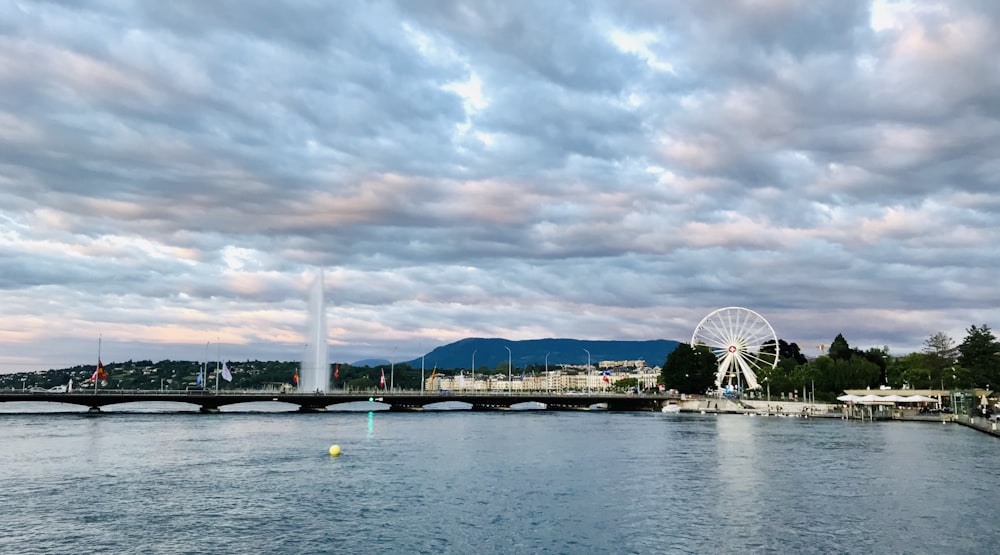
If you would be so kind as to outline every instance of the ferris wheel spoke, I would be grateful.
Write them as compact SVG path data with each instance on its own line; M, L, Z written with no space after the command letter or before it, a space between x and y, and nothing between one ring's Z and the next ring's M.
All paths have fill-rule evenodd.
M728 342L728 340L731 335L731 329L723 319L714 319L707 322L706 328L711 330L716 336L721 338L723 341Z
M728 326L728 330L730 330L730 338L731 340L736 338L743 326L740 321L740 314L730 310L727 314Z
M752 370L746 360L741 357L738 361L741 370L747 382L747 389L755 389L760 385L758 385L755 372Z
M759 352L757 353L747 353L747 359L758 368L771 365L771 361L761 356Z
M747 328L746 335L753 337L755 340L762 339L770 335L766 326L759 322L754 322Z
M726 352L720 360L717 371L715 383L717 388L721 386L723 381L730 371L733 361L733 353Z
M763 368L772 368L772 361L762 357L758 354L754 353L747 353L745 360L755 372Z
M710 322L706 325L702 326L703 339L712 345L726 347L729 345L728 335L725 330L721 329L714 322Z
M709 341L708 345L724 348L728 347L729 343L728 338L719 330L705 328L705 338Z

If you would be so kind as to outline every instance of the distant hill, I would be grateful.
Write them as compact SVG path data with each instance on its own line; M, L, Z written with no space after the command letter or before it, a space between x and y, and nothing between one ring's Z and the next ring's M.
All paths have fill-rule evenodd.
M475 352L475 367L496 368L501 362L506 363L508 359L507 346L511 350L510 355L514 368L532 365L544 365L548 354L548 365L571 364L586 364L588 360L587 349L590 353L590 363L596 365L599 361L644 359L649 366L662 366L668 355L680 343L672 340L625 341L607 340L545 339L512 341L498 338L469 338L438 347L425 355L423 362L425 368L454 369L470 369ZM421 358L405 362L414 367L421 367Z
M386 365L391 365L391 361L386 359L366 359L357 361L351 363L351 366L356 367L366 367L375 368Z

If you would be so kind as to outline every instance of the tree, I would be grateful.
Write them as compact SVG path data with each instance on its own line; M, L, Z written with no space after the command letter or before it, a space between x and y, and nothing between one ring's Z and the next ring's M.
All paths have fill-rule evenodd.
M667 389L674 389L686 393L702 393L710 388L714 387L717 368L716 358L708 347L701 345L694 347L686 343L680 343L668 356L661 370L662 382Z
M901 359L900 378L902 382L901 386L917 389L930 389L935 387L933 383L933 375L930 358L927 354L921 353L912 353Z
M638 378L623 378L614 382L613 387L616 391L622 392L631 390L634 391L638 387L639 383Z
M953 360L957 354L953 339L943 332L939 331L924 341L924 347L923 352L926 354L932 354L945 359Z
M828 350L828 356L835 360L849 360L851 357L851 348L842 334L838 334L831 344Z
M801 352L798 343L788 343L783 340L779 339L779 361L784 360L793 360L797 365L807 364L808 360Z
M944 387L944 380L945 370L950 369L954 366L957 352L952 338L940 331L925 340L923 352L925 356L924 365L928 373L928 384L930 388Z
M958 361L962 368L967 371L973 386L980 387L985 387L990 384L995 386L1000 384L1000 355L1000 346L988 325L983 324L980 328L973 324L967 331L967 335L963 341L958 347L959 354Z
M863 358L879 367L880 370L879 385L883 385L888 384L888 374L887 370L890 356L888 345L880 348L876 347L871 348L861 354Z
M830 358L825 356L817 358L810 366L812 371L804 374L802 370L797 371L798 380L794 384L801 387L813 385L802 380L806 379L815 380L815 386L818 391L838 395L848 389L862 389L878 386L882 372L880 367L861 356L855 355L847 360Z
M798 364L805 364L809 361L801 352L799 346L795 343L789 343L782 339L779 339L777 353L779 363L786 360L791 360ZM775 349L774 342L769 340L762 345L760 351L762 355L768 354L775 355ZM765 363L770 364L774 359L762 356Z

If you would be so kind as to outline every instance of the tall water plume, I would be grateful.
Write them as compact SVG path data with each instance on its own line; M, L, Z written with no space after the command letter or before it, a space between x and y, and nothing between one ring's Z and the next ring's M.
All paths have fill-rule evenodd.
M330 379L330 367L328 361L327 336L328 332L324 295L324 283L323 270L319 269L309 297L309 312L305 354L301 366L301 374L299 380L299 390L305 392L328 391Z

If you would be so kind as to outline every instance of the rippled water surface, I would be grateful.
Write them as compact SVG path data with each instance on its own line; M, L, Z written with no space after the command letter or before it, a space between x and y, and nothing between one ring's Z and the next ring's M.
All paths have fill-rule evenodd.
M5 479L0 494L0 553L986 553L1000 550L993 509L1000 484L998 440L956 425L649 413L450 412L397 414L360 412L315 414L277 413L170 414L0 414L0 465ZM344 453L335 459L326 453L333 443Z

